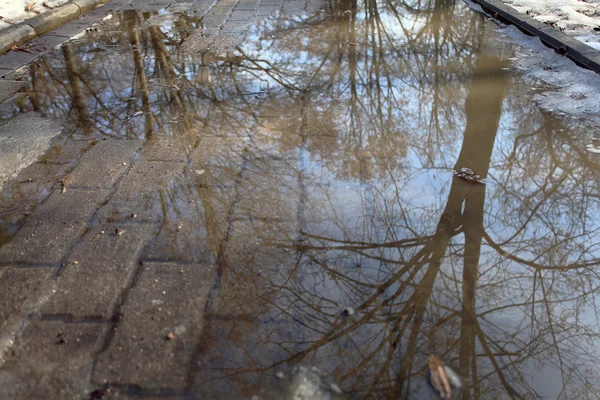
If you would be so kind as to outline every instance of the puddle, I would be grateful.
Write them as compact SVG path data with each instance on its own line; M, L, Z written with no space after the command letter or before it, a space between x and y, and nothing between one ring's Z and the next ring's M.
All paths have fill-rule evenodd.
M599 205L600 158L590 149L600 137L599 131L543 113L532 101L533 94L511 69L512 47L495 41L495 27L461 3L440 0L427 2L336 2L299 14L274 13L249 27L231 25L219 30L203 12L119 13L95 30L38 60L27 75L28 100L3 109L4 120L31 110L67 123L62 145L70 157L45 164L56 167L45 184L29 191L4 190L1 243L7 241L23 221L22 203L34 208L89 143L106 138L145 139L141 157L185 162L185 172L142 205L120 203L124 216L155 207L162 229L142 253L143 259L217 263L219 275L206 311L201 347L194 358L190 392L202 398L245 398L270 392L271 377L295 363L315 366L351 398L428 398L432 395L423 372L431 353L441 358L464 379L463 398L570 398L590 396L598 391L597 313L595 301L600 237L596 215ZM484 183L466 181L452 172L470 168Z

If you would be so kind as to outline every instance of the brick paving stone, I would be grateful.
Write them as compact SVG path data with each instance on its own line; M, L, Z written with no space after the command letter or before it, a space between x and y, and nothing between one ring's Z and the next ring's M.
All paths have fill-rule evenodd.
M48 278L55 272L55 268L17 268L5 267L0 272L0 332L2 327L12 313L18 312L24 301L30 296L34 296L41 282Z
M251 22L254 18L257 12L253 11L241 11L235 10L231 15L228 21L234 21Z
M237 4L235 8L235 11L256 11L256 10L259 6L260 2L259 0L240 0Z
M137 161L120 182L117 190L109 202L98 212L98 220L102 223L109 223L118 222L122 224L134 223L161 222L166 218L176 217L178 210L177 200L183 195L175 188L179 183L179 175L183 172L184 165L180 162L159 162ZM136 215L136 218L131 218L131 215Z
M281 6L275 5L261 5L259 9L258 10L258 15L261 16L270 15L281 9Z
M222 25L225 21L226 20L225 15L210 15L210 14L202 18L202 26L210 28L211 27L218 27Z
M7 122L0 125L0 182L14 177L18 172L34 162L50 147L51 139L59 134L62 129L60 123L41 117L36 113L30 112L21 114Z
M98 317L110 319L122 292L129 284L138 265L138 257L143 245L153 235L152 227L141 225L139 226L129 226L121 234L117 234L114 226L103 226L97 227L88 232L69 255L65 266L57 280L56 291L49 300L42 308L41 312L45 314L68 314L77 318L89 318Z
M69 166L64 164L50 164L39 162L31 165L20 172L15 180L20 187L21 188L32 183L39 184L48 184L44 186L49 188L57 185L57 179L62 178L66 175L69 168Z
M10 51L2 56L2 68L9 70L14 70L26 65L41 55L42 54L35 54L24 52L18 52Z
M98 384L110 383L129 385L138 385L144 389L171 388L184 388L188 380L188 369L196 348L196 343L202 330L204 309L208 293L214 278L214 268L208 265L183 265L172 263L144 263L139 279L131 290L121 311L123 316L107 350L100 355L93 371L93 381Z
M1 103L12 97L20 88L24 86L25 82L14 81L10 80L0 80L0 103Z
M59 135L53 139L53 145L40 159L40 163L61 164L73 164L78 160L80 155L94 145L96 142L89 140L71 140L67 135Z
M17 233L10 242L0 248L0 261L5 263L10 262L28 264L59 264L71 246L86 229L88 221L94 212L106 199L109 195L109 191L89 191L69 190L65 193L54 192L45 203L38 207L25 224Z
M106 324L69 324L53 321L33 321L5 354L5 362L0 371L0 398L13 400L28 399L81 399L88 398L89 389L86 383L91 367L93 354L100 349L106 329Z
M212 255L211 239L214 231L213 227L207 228L215 218L206 218L205 201L198 201L197 192L192 188L188 202L181 202L181 213L180 218L161 225L157 237L144 248L141 259L145 261L174 261L188 263L211 263L215 261ZM217 220L224 221L226 216Z
M249 30L250 26L249 21L236 21L230 20L224 25L223 26L222 32L225 34L243 34Z
M181 136L171 137L173 136L161 136L155 135L153 138L145 147L142 154L142 159L148 161L185 161L193 148L194 148L198 141L197 134L197 130L194 129Z
M72 177L67 186L77 188L84 188L107 189L111 188L116 181L130 164L131 157L139 149L143 142L140 140L107 140L100 141L84 154L79 163L72 173Z

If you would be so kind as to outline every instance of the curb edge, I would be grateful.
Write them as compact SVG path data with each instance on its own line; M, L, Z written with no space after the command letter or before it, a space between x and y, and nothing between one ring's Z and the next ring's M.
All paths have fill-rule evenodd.
M12 27L0 32L0 55L5 53L14 46L23 44L43 35L45 33L54 30L69 21L104 4L108 0L75 0L53 9L50 11L21 22Z
M525 33L532 36L536 36L546 45L552 48L558 53L564 55L579 65L600 74L600 52L591 47L564 33L542 23L525 14L523 14L498 0L471 0L475 3L478 4L487 12L495 18L513 25Z

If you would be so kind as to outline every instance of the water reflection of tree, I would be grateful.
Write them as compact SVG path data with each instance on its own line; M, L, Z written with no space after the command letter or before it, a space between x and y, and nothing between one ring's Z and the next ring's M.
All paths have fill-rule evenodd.
M250 334L247 321L243 324L248 337L232 339L214 347L222 351L224 346L252 348L251 344L280 358L276 363L251 351L247 358L238 354L233 358L247 360L243 367L226 367L221 378L246 374L250 382L263 371L291 361L305 361L328 367L353 394L374 397L408 397L422 392L420 375L427 356L433 351L452 363L469 382L463 393L463 398L542 397L544 392L533 386L529 374L545 365L555 365L562 374L562 397L595 391L589 368L595 356L576 351L588 346L597 334L579 319L569 321L563 313L577 301L583 308L594 304L579 298L590 296L594 289L579 291L577 295L553 294L548 289L561 281L574 291L580 275L589 275L586 269L598 263L589 250L590 261L561 267L566 259L536 263L516 256L533 243L529 239L505 251L514 238L500 245L492 239L494 228L487 226L498 207L525 226L538 218L531 203L527 208L534 213L526 213L499 199L514 184L510 171L534 175L531 169L512 164L513 156L491 161L508 78L499 59L480 56L458 73L447 77L446 86L470 74L472 81L464 102L461 97L437 96L449 103L430 112L436 117L422 119L429 122L443 114L448 122L434 124L429 136L438 138L419 148L419 132L406 135L418 144L402 144L422 151L425 166L445 165L443 153L455 143L456 137L444 131L463 125L460 119L448 118L464 103L466 120L455 168L470 167L489 180L492 191L487 194L492 204L486 205L486 187L454 179L433 234L425 234L430 223L412 225L405 211L410 205L397 189L392 200L367 196L367 201L378 204L383 215L366 228L345 222L344 211L330 215L336 234L320 233L330 228L306 218L303 235L307 240L295 245L299 259L278 258L280 265L290 266L279 278L248 286L259 292L254 315L267 314L261 324L259 319ZM320 155L333 172L339 167L329 145L322 151L310 141L323 145L321 132L310 134L310 114L315 113L319 122L334 118L345 130L326 129L345 150L369 142L361 135L370 130L355 124L361 113L381 117L385 115L375 96L358 96L357 80L350 71L349 96L341 96L330 87L346 80L335 74L348 68L338 66L330 69L320 68L318 77L308 75L313 85L303 89L300 104L306 148L311 156ZM558 188L582 161L570 156L568 163L558 162L554 145L567 139L553 126L531 129L538 121L530 120L523 137L548 140L551 148L522 149L544 157L529 159L534 165L550 156L551 174L562 172L558 180L538 172L533 178L550 184L532 195L546 202L548 195L569 198ZM332 98L349 100L350 118L340 120L337 112L323 113L324 103ZM533 252L544 258L546 253L577 246L564 238L540 243ZM356 305L358 316L347 321L339 317L340 297ZM402 189L402 179L392 176L403 168L384 169L379 177ZM353 175L369 186L371 176L359 167ZM523 184L517 200L522 203L531 189ZM492 163L496 171L509 170L504 176L487 176ZM382 197L390 194L389 188L370 189ZM503 314L517 314L514 321L502 322ZM319 61L332 55L331 49L321 50ZM357 162L364 162L365 152L353 152ZM251 296L236 286L235 292L246 300ZM331 288L319 281L336 287L336 295L328 296ZM214 365L217 371L227 357L223 356ZM259 266L249 260L243 270ZM290 334L281 334L283 324L286 330L300 330ZM345 57L331 58L353 60L352 51ZM373 93L386 93L382 84ZM407 154L391 144L397 155ZM434 85L438 90L445 86L438 80ZM369 68L355 66L357 74ZM389 166L383 156L377 164ZM516 137L515 150L524 140ZM570 138L574 153L581 153ZM397 226L384 225L382 221L393 221ZM305 214L320 212L307 207ZM351 26L349 38L357 40ZM552 224L558 222L542 218L543 223ZM251 239L265 233L253 231ZM394 101L388 96L380 104ZM282 74L268 67L270 74ZM381 64L375 70L387 70ZM322 104L317 101L324 91ZM425 84L425 90L436 90ZM391 176L382 178L386 170ZM396 207L383 208L397 202ZM263 252L255 248L253 254Z
M244 137L249 143L236 160L216 161L217 166L242 165L242 171L225 178L212 175L210 162L201 167L209 171L194 181L207 238L221 271L220 291L208 315L196 390L210 392L212 383L236 377L235 393L246 393L272 367L296 360L318 364L336 376L346 389L361 397L408 397L422 393L421 369L433 351L451 364L470 382L463 392L463 398L540 397L527 375L543 364L559 366L566 397L574 397L577 385L584 394L594 386L583 365L593 359L580 350L593 341L596 331L583 322L580 310L592 308L597 286L594 225L585 214L596 203L595 164L582 162L584 155L571 137L561 134L555 122L532 112L512 111L524 116L514 137L497 137L507 82L500 59L479 54L484 45L482 20L473 14L464 19L452 1L435 0L406 3L341 1L330 5L330 13L268 21L256 28L265 39L257 49L251 42L234 53L210 55L212 82L198 84L194 78L206 61L204 56L180 51L186 28L199 22L182 15L172 27L145 26L153 15L125 12L113 23L121 29L64 48L62 57L45 57L31 75L31 108L56 116L71 116L75 127L91 123L98 134L155 138L164 135L185 135L193 125L202 125L206 136ZM447 171L466 166L488 179L488 186L468 184L456 178L442 190L443 198L424 205L409 195L423 169ZM358 188L362 212L354 216L343 196L345 184ZM260 100L251 97L257 78L271 80L272 87ZM254 215L253 207L267 202L281 220ZM299 197L298 220L281 222L291 206L291 194ZM353 304L358 314L348 320L338 316L341 306ZM221 209L235 187L236 208ZM209 398L227 397L219 382ZM107 45L119 48L107 56ZM275 193L265 201L260 192ZM303 41L302 29L312 40Z

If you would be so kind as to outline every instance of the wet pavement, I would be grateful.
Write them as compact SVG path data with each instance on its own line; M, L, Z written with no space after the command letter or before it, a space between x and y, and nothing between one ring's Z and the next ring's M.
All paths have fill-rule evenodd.
M441 0L409 3L223 0L125 8L90 32L43 56L21 73L22 89L0 105L0 118L5 122L42 120L64 126L33 164L3 182L0 201L0 398L177 398L210 399L345 398L436 398L424 375L429 355L436 354L464 380L461 398L590 398L598 391L597 311L598 211L600 159L594 151L600 132L582 122L540 111L531 98L549 87L527 87L511 68L512 45L500 41L494 25L459 2Z

